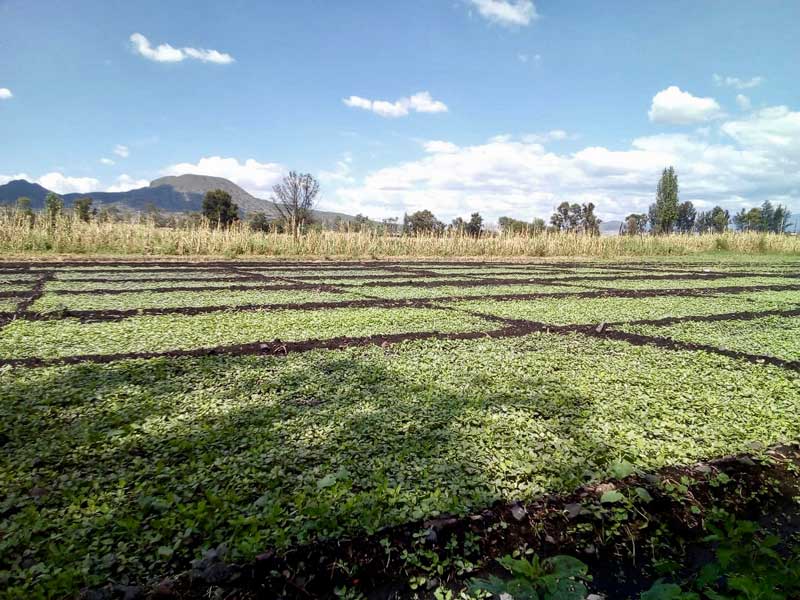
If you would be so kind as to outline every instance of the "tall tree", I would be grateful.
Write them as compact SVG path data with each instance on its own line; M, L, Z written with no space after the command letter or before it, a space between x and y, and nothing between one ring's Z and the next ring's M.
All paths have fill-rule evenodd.
M83 197L76 200L73 205L74 212L78 219L85 222L90 222L92 215L92 206L93 200L89 197Z
M44 211L50 223L54 224L58 216L60 216L63 211L63 201L61 197L51 191L46 197L44 204Z
M672 232L674 226L678 217L678 179L674 169L671 165L669 168L664 169L657 187L657 193L654 208L651 207L652 228L654 234L664 234Z
M711 224L712 230L716 233L722 233L728 229L730 218L729 212L716 205L711 212Z
M693 229L696 216L697 213L691 201L686 201L679 204L677 208L676 229L681 233L690 233Z
M600 231L599 227L602 221L594 214L595 205L590 202L582 205L581 210L581 227L584 233L590 235L599 235Z
M203 215L207 218L211 225L215 227L227 228L238 219L238 207L232 200L231 195L226 191L218 189L208 191L205 195L202 206Z
M284 177L281 182L273 186L273 195L271 199L275 204L279 214L291 232L296 241L301 230L306 224L311 222L311 211L316 201L320 188L318 181L311 174L292 171Z

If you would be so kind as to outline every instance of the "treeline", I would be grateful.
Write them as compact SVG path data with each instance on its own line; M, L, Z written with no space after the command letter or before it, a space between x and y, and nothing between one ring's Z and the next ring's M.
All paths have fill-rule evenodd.
M732 217L727 209L717 206L707 211L698 211L691 201L679 202L678 178L673 167L665 168L657 187L656 200L650 207L647 214L631 214L626 217L620 228L619 234L637 235L646 233L657 234L679 233L683 234L698 233L723 233L732 226L738 231L756 231L768 233L786 233L790 223L791 212L785 207L781 205L774 207L770 201L765 201L760 208L744 209Z
M251 212L244 221L230 194L218 189L205 193L201 212L163 214L154 203L148 203L140 213L125 212L112 205L95 207L90 197L79 198L72 204L71 216L82 222L148 222L160 227L183 228L228 228L236 223L256 232L291 234L295 240L304 233L323 230L326 224L315 222L313 210L320 189L317 180L311 174L291 172L275 185L270 199L274 204L276 213ZM718 205L707 211L698 211L691 201L680 202L677 175L673 167L664 169L656 189L656 199L646 213L631 213L625 219L618 230L620 235L645 235L723 233L732 227L737 230L767 233L786 233L790 225L791 213L785 206L765 201L760 207L742 209L732 217L729 212ZM327 224L328 228L346 232L369 232L391 235L453 235L477 238L496 232L487 230L483 217L476 211L467 219L459 217L446 224L438 219L430 210L425 209L404 215L402 223L395 217L378 222L360 214L351 219L341 219ZM594 236L600 235L601 220L595 213L595 205L590 202L582 204L563 202L553 211L548 223L540 217L528 222L509 217L500 217L497 224L501 235L531 236L543 233L567 233ZM46 197L43 210L37 215L32 209L31 199L20 197L15 206L6 208L15 218L34 224L38 218L51 223L66 212L62 198L51 192Z

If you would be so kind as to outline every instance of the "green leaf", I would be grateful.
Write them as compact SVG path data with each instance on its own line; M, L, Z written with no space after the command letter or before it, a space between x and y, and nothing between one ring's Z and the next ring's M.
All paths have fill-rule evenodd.
M616 490L608 490L602 494L601 499L600 498L601 503L614 503L622 501L624 498L623 494Z
M633 465L626 460L622 459L621 460L617 460L611 463L609 470L613 477L617 479L623 479L634 473L635 469Z

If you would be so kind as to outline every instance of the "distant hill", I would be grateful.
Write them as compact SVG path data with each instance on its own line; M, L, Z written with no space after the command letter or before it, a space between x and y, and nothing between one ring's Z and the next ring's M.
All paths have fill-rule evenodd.
M202 201L206 192L215 189L222 189L228 192L243 214L263 212L269 217L277 217L277 208L273 202L255 197L234 183L224 178L190 174L164 177L152 181L149 186L122 192L97 192L60 194L66 206L71 206L76 199L87 196L91 197L97 205L110 205L136 212L144 210L150 202L164 212L198 212L202 210ZM45 198L50 191L40 185L23 180L14 180L0 186L0 204L14 204L19 197L26 196L31 199L32 209L43 209ZM338 219L344 221L355 220L354 216L336 212L313 210L313 219L324 224L333 224Z
M622 221L616 220L609 221L600 223L600 235L618 235L620 226L622 225Z

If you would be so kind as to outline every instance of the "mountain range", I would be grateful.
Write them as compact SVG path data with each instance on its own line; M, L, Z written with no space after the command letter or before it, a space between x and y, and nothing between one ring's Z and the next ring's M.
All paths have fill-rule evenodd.
M65 206L71 206L76 199L89 196L93 199L95 206L111 206L130 211L142 211L151 203L164 212L174 213L181 212L201 212L204 194L210 190L221 189L229 193L244 215L261 211L271 218L278 216L277 206L271 201L255 197L228 179L203 175L185 174L184 175L163 177L152 181L149 186L122 192L98 192L59 194L64 201ZM0 187L0 204L14 204L18 198L24 196L31 199L31 207L36 210L43 208L45 197L51 192L43 186L20 179L11 181ZM314 221L331 224L338 220L351 221L356 217L347 214L328 211L312 210Z

